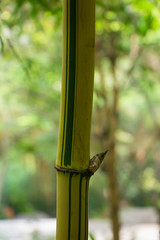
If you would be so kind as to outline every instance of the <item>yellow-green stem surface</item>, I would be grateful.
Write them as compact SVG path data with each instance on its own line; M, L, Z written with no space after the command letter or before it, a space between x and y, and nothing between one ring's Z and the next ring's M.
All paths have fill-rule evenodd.
M58 151L56 164L58 168L57 177L57 227L56 240L88 240L88 192L89 176L80 173L85 171L88 167L90 158L90 140L91 120L93 89L94 67L94 56L95 22L95 0L63 0L63 56L62 79L61 115L60 120L60 125ZM79 173L67 172L61 172L62 168L67 170L77 170Z
M83 176L80 174L71 173L57 172L57 200L58 198L57 205L57 234L56 239L59 240L88 240L88 193L89 177Z
M62 81L62 89L61 110L60 127L57 164L60 167L81 170L87 169L90 156L90 140L91 118L93 90L94 66L94 41L95 11L95 0L63 0L63 58Z

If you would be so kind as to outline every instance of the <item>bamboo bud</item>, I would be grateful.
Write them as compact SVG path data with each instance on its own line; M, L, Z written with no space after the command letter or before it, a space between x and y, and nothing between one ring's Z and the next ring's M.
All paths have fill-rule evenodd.
M99 154L97 154L91 159L90 159L89 163L88 170L93 174L98 170L104 159L108 151L108 150L105 151Z

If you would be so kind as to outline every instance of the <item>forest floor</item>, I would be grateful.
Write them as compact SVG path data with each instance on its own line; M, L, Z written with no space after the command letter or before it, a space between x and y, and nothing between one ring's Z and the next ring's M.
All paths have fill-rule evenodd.
M0 220L0 240L54 240L56 231L56 220L51 218L26 218L22 217L10 220ZM159 234L158 217L154 209L152 208L128 208L130 209L123 210L121 214L121 220L122 224L120 234L121 240L160 240ZM91 219L89 222L89 231L93 236L97 240L112 240L111 228L108 220L102 219Z

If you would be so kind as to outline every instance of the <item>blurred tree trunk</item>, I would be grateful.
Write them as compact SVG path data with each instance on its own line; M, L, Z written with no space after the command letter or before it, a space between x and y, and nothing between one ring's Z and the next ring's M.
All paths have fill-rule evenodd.
M113 231L113 239L115 240L119 240L119 229L120 225L119 220L119 198L117 182L117 175L116 170L117 172L116 153L116 140L115 136L118 123L118 99L119 93L116 75L116 63L117 62L113 61L111 63L113 79L113 105L111 110L110 113L111 114L110 118L109 129L110 127L108 139L109 153L106 172L108 176L109 186L109 194L111 210L112 227Z
M107 53L107 58L109 59L111 72L112 76L112 92L111 96L108 96L108 92L106 88L106 77L102 65L102 56L98 56L97 63L99 73L100 77L100 90L97 90L97 95L103 98L104 102L104 106L101 110L102 114L100 118L99 126L103 127L98 131L100 132L99 139L103 148L107 148L109 150L107 160L104 164L103 169L108 177L109 187L109 192L110 214L112 223L113 237L114 240L119 240L119 231L120 227L119 212L119 193L117 181L117 171L116 148L116 132L118 125L118 107L119 91L118 81L116 73L116 59L117 61L115 42L115 36L111 34L110 37L110 52Z

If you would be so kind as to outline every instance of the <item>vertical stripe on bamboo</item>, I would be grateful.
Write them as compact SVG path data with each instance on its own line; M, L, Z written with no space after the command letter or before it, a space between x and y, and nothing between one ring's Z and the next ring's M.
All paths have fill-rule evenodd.
M58 191L57 194L57 199L61 199L57 203L57 234L56 239L59 240L87 240L88 238L88 221L86 218L88 215L88 188L89 178L81 175L80 174L66 173L58 172L57 185L59 187L64 184L65 188L63 192L63 193Z

